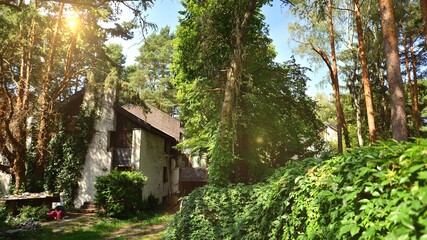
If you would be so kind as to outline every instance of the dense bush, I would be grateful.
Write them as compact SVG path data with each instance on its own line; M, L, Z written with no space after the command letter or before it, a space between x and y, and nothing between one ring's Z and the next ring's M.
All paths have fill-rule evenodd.
M95 202L97 206L104 210L107 216L119 218L125 218L133 216L142 210L143 205L142 192L144 184L147 178L140 172L136 172L118 171L116 170L105 176L98 177L95 184L96 191L95 198Z
M186 198L182 207L171 222L166 235L166 239L360 239L427 239L427 139L418 139L414 142L397 143L393 141L379 142L373 146L356 149L349 153L325 160L311 159L291 163L280 169L265 183L249 186L240 185L223 188L209 186L196 190Z
M46 221L47 219L48 213L50 209L48 207L44 206L39 206L35 207L31 206L24 206L18 209L19 213L16 218L17 222L29 221Z
M6 227L7 226L6 222L7 218L8 220L9 214L6 209L5 205L2 203L0 203L0 230Z

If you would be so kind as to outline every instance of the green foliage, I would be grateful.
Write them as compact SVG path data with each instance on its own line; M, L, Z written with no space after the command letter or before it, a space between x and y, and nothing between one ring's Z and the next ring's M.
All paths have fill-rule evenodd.
M142 209L150 210L154 210L158 209L159 205L159 199L157 198L152 194L151 194L146 198L148 199L143 199L142 205Z
M172 75L170 71L170 66L172 62L173 50L172 42L173 36L168 26L161 29L159 34L154 33L146 38L143 45L139 48L140 55L136 57L137 64L127 67L126 72L126 81L122 82L122 89L120 99L121 103L130 103L134 104L147 103L167 113L172 114L176 105L176 92L171 83Z
M17 218L17 222L28 221L28 220L37 221L46 221L47 219L47 215L50 209L45 206L39 206L35 207L31 206L24 206L18 209L19 213L16 218Z
M209 186L197 190L184 200L183 206L173 219L167 232L166 239L198 239L202 236L212 239L367 239L422 239L427 237L427 139L417 139L412 142L397 142L393 141L379 142L375 145L353 150L349 153L325 160L313 158L290 163L285 167L278 170L267 182L249 186L231 186L224 188Z
M184 197L182 208L173 219L166 234L166 239L243 239L244 236L237 231L241 226L238 220L244 218L245 213L245 209L248 204L253 204L253 193L251 188L243 185L237 185L230 187L223 188L212 185L208 185L202 188L198 188L191 193L189 197Z
M142 194L143 186L147 179L141 172L131 172L114 170L114 171L107 175L98 177L95 186L96 191L95 198L95 203L104 210L107 216L119 218L125 218L133 216L142 210L143 204Z
M203 2L188 0L183 3L185 8L174 41L174 59L172 67L176 75L173 82L177 89L177 97L179 101L180 119L185 126L184 141L178 145L183 149L191 149L194 153L205 152L211 157L209 177L215 182L222 184L229 182L230 176L239 182L256 182L268 167L282 165L290 158L296 156L302 158L313 153L305 151L309 146L313 147L320 142L318 138L320 123L314 114L315 104L305 94L306 83L309 79L304 75L307 69L300 66L292 59L281 64L273 62L276 54L271 40L268 36L268 27L264 22L264 17L260 7L269 1L259 1L243 43L242 79L238 83L239 92L233 112L236 123L232 130L220 128L221 109L227 75L233 56L235 25L245 12L248 1L207 1ZM241 176L231 176L240 174L243 167L248 173ZM234 150L224 148L234 144ZM230 139L225 139L224 134L230 134ZM220 132L224 139L219 139Z
M0 203L0 230L1 230L7 226L6 221L8 219L9 215L8 210L7 212L6 207L4 203Z
M77 195L78 187L78 181L81 177L82 170L85 160L87 151L92 135L92 131L95 118L95 112L90 112L88 113L81 113L77 118L75 123L74 123L72 132L67 132L63 122L61 125L59 130L50 143L50 153L51 153L49 162L45 169L45 189L54 192L64 192L64 206L71 208L73 205L73 201Z

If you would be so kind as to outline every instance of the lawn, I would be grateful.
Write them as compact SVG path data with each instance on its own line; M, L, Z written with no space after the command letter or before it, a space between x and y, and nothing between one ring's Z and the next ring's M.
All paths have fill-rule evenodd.
M144 218L138 218L127 220L120 220L112 218L99 217L93 214L70 214L70 218L62 220L53 221L42 223L42 229L33 239L41 240L54 239L69 240L76 239L81 240L112 239L161 239L171 215L163 212L150 215Z

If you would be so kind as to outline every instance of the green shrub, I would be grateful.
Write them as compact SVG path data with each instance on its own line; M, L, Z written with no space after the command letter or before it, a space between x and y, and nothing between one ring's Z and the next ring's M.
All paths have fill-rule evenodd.
M159 199L157 198L152 194L151 194L145 199L143 199L142 205L142 209L145 210L157 210L159 206Z
M31 206L24 206L18 209L19 214L17 216L17 221L20 222L29 220L38 221L45 221L47 220L47 216L50 209L45 206L39 206L35 207Z
M96 180L95 187L96 188L95 201L96 205L104 210L107 216L119 218L125 218L133 216L142 210L143 203L142 194L143 186L147 178L140 172L136 172L116 171L116 170L105 176L101 176Z
M380 142L373 146L355 149L351 153L333 157L327 160L315 159L308 159L291 163L277 171L267 182L249 186L240 185L223 188L208 186L195 191L185 198L182 208L171 221L165 239L239 239L427 239L427 139L417 139L413 142L405 142L399 143L394 141Z
M6 227L7 226L6 222L7 218L8 220L9 214L6 209L5 205L2 203L0 203L0 230Z

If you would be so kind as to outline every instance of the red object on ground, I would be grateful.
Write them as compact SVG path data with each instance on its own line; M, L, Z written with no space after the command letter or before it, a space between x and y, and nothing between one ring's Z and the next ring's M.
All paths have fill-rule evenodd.
M64 211L62 210L53 210L48 213L49 217L50 220L61 219L64 217Z

